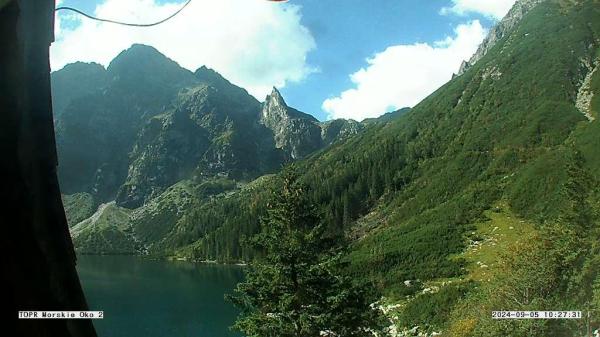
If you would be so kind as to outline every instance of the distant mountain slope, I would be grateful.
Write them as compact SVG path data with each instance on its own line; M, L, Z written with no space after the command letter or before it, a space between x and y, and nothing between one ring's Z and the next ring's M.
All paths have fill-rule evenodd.
M322 135L321 124L312 116L288 107L277 90L262 104L241 88L235 86L211 69L202 66L194 73L184 69L150 46L134 45L114 59L106 70L98 64L75 63L52 74L54 104L59 161L59 176L64 194L91 193L98 203L115 199L119 205L131 208L139 207L178 181L195 177L227 176L232 179L249 181L265 173L275 172L287 161L302 158L344 137L358 132L362 128L355 122L340 121L336 123L353 126L333 129Z
M109 81L109 75L102 65L92 63L77 62L66 66L60 71L53 73L51 79L51 83L53 94L53 107L55 118L59 120L62 114L71 102L95 93L100 89L105 87Z
M128 156L139 131L145 120L162 112L170 103L180 89L196 81L192 73L179 67L176 63L168 59L154 49L146 46L135 45L123 52L112 61L107 70L100 70L98 65L78 63L77 67L69 66L52 74L53 82L60 82L61 86L53 88L53 99L55 103L56 133L59 158L59 178L64 193L89 192L103 201L113 196L126 177L129 163ZM105 82L95 81L93 77L77 77L74 73L104 72ZM73 86L88 87L87 91L76 93L62 90Z
M386 113L377 118L368 118L362 121L362 123L367 124L375 122L381 122L386 123L398 118L407 113L412 109L409 108L403 108L396 111Z

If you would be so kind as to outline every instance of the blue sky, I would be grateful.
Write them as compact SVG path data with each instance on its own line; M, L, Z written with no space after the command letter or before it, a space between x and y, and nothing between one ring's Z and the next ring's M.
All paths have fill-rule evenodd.
M57 39L50 52L54 71L73 61L97 62L106 66L113 57L133 43L149 43L191 71L204 64L220 72L234 83L244 87L261 101L272 86L278 86L289 105L313 115L322 121L332 118L351 118L359 120L380 115L388 111L415 104L450 78L463 60L472 54L488 29L510 8L514 0L294 0L284 4L275 4L260 0L193 0L191 5L171 22L149 29L117 27L88 21L61 11L58 20ZM184 1L128 0L63 0L60 4L70 6L104 17L139 22L146 22L166 17Z

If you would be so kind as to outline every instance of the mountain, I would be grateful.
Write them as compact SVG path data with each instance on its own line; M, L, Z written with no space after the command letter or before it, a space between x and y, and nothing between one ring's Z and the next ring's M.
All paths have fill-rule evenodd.
M276 170L285 160L285 152L275 146L271 130L258 123L258 114L261 104L248 95L238 96L233 93L206 85L200 85L181 92L170 110L149 119L139 132L131 153L129 171L125 183L121 186L116 199L118 204L131 208L138 207L159 194L166 188L180 180L197 176L211 176L222 175L238 180L250 180L266 173Z
M300 159L326 146L330 145L338 140L358 133L362 128L362 124L352 120L347 120L339 119L321 123L313 117L288 106L277 89L274 87L272 93L266 97L261 114L261 123L273 131L277 148L283 149L290 155L292 159Z
M524 16L532 9L545 0L529 0L525 1L517 1L500 23L493 27L488 35L484 40L475 53L469 60L462 63L458 74L460 76L487 54L487 52L493 48L502 38L511 34L519 25Z
M600 305L600 255L598 251L600 216L600 127L597 120L600 107L600 0L519 0L506 18L500 22L463 72L402 116L383 123L367 123L360 132L294 163L308 187L311 200L320 207L328 230L345 233L351 242L346 258L348 269L357 282L369 282L383 297L381 302L399 335L431 334L442 330L449 336L564 336L583 335L586 328L574 321L532 320L498 322L489 318L491 311L500 308L515 310L545 310L590 308L593 322L597 322ZM170 221L139 221L130 217L130 225L138 236L146 235L150 253L199 260L236 261L250 259L253 253L239 244L242 238L256 232L259 219L279 183L277 175L265 176L240 188L221 182L208 193L167 191L156 198L152 209L141 207L145 214L168 214L155 210L172 209ZM302 148L316 148L318 129L310 118L295 122L301 115L286 107L275 91L262 106L260 125L290 125L283 130L272 127L273 141L291 157L303 155ZM177 209L181 198L195 206ZM294 131L296 125L303 125L304 133ZM149 238L159 230L160 237Z
M572 336L585 334L585 326L572 320L547 320L497 321L489 318L491 310L546 310L590 308L593 323L600 320L600 255L598 250L600 218L600 71L600 0L519 0L506 18L499 23L464 71L409 111L388 121L360 124L361 132L353 132L354 121L319 123L288 107L276 90L257 109L256 124L271 131L273 145L288 158L302 158L293 164L309 187L309 197L320 209L328 231L345 233L350 243L345 259L356 282L370 283L381 297L380 305L387 311L398 335L432 334L441 331L450 336ZM107 253L114 244L97 239L105 232L120 231L128 243L137 253L226 262L249 260L254 253L239 242L256 231L269 199L280 184L278 175L265 175L251 182L230 179L230 175L204 177L197 173L170 186L125 217L126 224L84 226L74 240L80 251ZM315 144L328 144L327 130L344 137L323 148ZM183 99L177 102L185 116L193 115ZM105 208L120 215L119 209ZM163 121L154 127L162 130Z
M64 111L71 102L94 93L100 88L104 88L107 84L109 80L109 76L103 66L95 63L89 63L78 62L66 65L62 70L54 73L51 78L51 84L53 91L53 109L55 114L55 118L59 119Z
M267 173L275 172L286 162L304 157L342 138L360 131L360 125L352 121L337 121L343 127L332 129L322 135L322 124L313 117L287 106L277 90L263 103L258 102L243 89L234 85L213 70L203 67L192 73L149 46L134 45L114 58L106 70L98 64L74 63L52 74L54 111L59 159L59 176L64 194L87 193L94 197L95 204L116 200L118 206L129 208L139 207L179 181L199 177L225 176L234 180L249 181Z
M139 131L145 120L162 112L182 87L193 84L195 79L192 73L179 67L176 63L168 59L152 48L140 45L135 45L123 52L112 61L106 70L95 64L78 64L66 67L52 74L53 83L60 83L53 91L57 145L59 157L59 178L63 192L67 194L82 192L90 192L102 201L112 198L127 175L129 161L128 157ZM76 86L89 89L77 91L62 90ZM96 77L85 76L91 73L101 74ZM97 77L104 80L97 81Z

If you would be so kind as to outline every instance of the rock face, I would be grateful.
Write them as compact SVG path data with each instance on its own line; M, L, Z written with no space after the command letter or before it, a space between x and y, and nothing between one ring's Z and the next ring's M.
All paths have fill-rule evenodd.
M547 0L518 0L513 6L506 16L494 27L490 31L488 35L484 40L475 53L469 61L463 61L458 72L458 76L462 75L488 53L488 51L496 45L498 41L509 35L519 24L525 15L536 6L540 3Z
M273 132L276 147L281 149L293 159L301 158L317 150L323 146L321 136L321 128L319 122L314 117L296 110L287 106L283 98L277 89L274 87L272 93L266 97L261 114L261 122Z
M600 67L600 59L598 59L592 64L589 62L582 62L587 72L579 88L575 104L577 109L591 122L595 120L595 117L592 112L592 101L594 97L594 92L592 88L592 81L597 72Z
M118 207L137 208L180 180L225 177L235 180L251 180L263 174L274 172L286 162L304 157L338 140L358 132L363 126L355 121L337 121L322 123L310 115L289 107L275 88L262 104L241 88L234 85L213 70L203 67L192 73L149 46L134 45L114 59L106 70L98 64L75 63L53 73L55 118L59 158L59 176L64 194L89 193L97 203L115 200Z
M118 192L117 201L122 206L135 208L161 193L167 187L185 178L194 177L224 176L234 179L250 179L274 170L283 163L284 153L276 148L269 130L257 122L261 105L249 95L237 97L230 91L203 84L181 92L172 109L148 120L141 130L130 157L131 162L125 183Z
M127 175L129 162L128 157L140 129L148 119L164 111L181 88L194 83L194 75L167 58L153 48L140 45L135 45L115 58L104 73L95 77L78 76L71 74L75 71L80 74L101 73L96 64L81 64L70 66L52 74L53 79L62 84L53 91L53 100L61 104L55 103L56 130L59 159L59 175L62 191L66 194L81 192L89 192L103 201L113 198L115 193ZM63 89L76 86L86 87L90 90L64 93ZM97 81L96 78L105 78L107 81ZM77 81L71 84L68 80Z
M352 120L345 120L339 119L321 123L313 117L288 106L277 89L274 87L272 93L266 97L262 110L261 117L261 123L273 131L276 147L281 149L292 159L300 159L318 150L339 140L358 133L363 128L363 124Z

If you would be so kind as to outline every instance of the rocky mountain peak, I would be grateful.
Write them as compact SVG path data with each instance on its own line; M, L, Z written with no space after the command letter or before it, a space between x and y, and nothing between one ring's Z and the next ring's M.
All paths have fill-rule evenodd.
M273 104L277 105L281 105L287 107L287 104L286 104L284 99L279 91L276 87L273 87L271 94L267 96L267 97L265 101L271 102Z
M195 80L193 74L188 70L183 68L176 62L170 59L153 47L134 43L131 47L123 51L114 59L110 63L107 70L113 80L124 81L133 87L160 84L168 87L175 86L179 87L192 84Z
M263 106L261 117L261 119L266 126L271 127L281 123L285 120L290 118L289 109L285 101L279 91L274 87L271 94L266 97Z
M227 176L233 179L253 179L260 175L273 172L285 161L302 158L348 135L355 133L356 127L339 122L324 128L316 118L288 106L278 89L274 88L262 104L244 89L230 82L216 71L204 66L191 73L152 47L134 44L113 60L107 70L99 65L79 63L53 73L54 101L56 109L56 130L60 165L59 173L63 190L67 194L86 192L99 202L115 200L119 206L135 208L150 200L178 181L195 176L204 177Z
M331 121L324 123L320 123L314 116L302 112L288 106L278 89L274 87L271 93L267 96L263 105L261 116L261 123L273 132L276 147L283 150L291 159L298 159L304 157L313 152L338 140L357 133L361 128L358 122L342 120Z
M119 68L124 65L128 66L132 66L136 63L142 60L146 63L149 62L156 63L161 62L159 63L171 61L168 58L153 47L145 45L139 44L133 44L131 47L123 51L112 60L109 65L108 69L115 68Z
M108 75L106 70L102 65L95 63L76 62L68 65L52 74L52 84L53 110L56 117L61 115L72 100L76 100L91 94L105 87L108 81Z
M283 97L277 88L273 87L271 94L267 96L263 105L261 120L265 125L271 128L276 126L287 120L298 119L305 120L314 123L318 123L318 120L311 115L299 111L287 105Z

